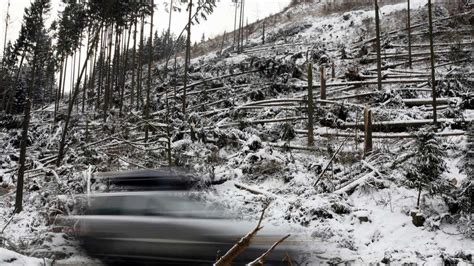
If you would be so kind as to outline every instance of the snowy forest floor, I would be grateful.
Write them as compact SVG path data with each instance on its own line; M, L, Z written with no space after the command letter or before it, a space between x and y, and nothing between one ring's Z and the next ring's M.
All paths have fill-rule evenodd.
M356 84L376 78L373 43L361 44L372 36L374 11L370 10L335 12L315 3L294 6L277 17L272 27L267 26L266 45L261 45L261 32L249 36L243 53L237 55L227 46L221 55L215 51L192 60L191 85L188 90L187 120L180 111L182 84L161 83L156 76L153 119L144 122L141 112L128 109L125 116L120 117L117 110L113 111L105 124L92 105L86 105L85 113L75 108L73 125L63 166L53 167L63 123L53 124L52 105L33 112L23 213L12 215L15 195L15 176L17 169L21 119L13 117L0 130L0 141L3 151L0 155L0 235L2 242L0 253L0 264L39 265L57 260L66 265L88 265L100 262L87 258L79 249L73 236L55 226L56 216L81 213L80 194L87 193L89 175L99 172L167 166L167 106L170 114L172 160L176 166L192 169L202 180L215 183L203 190L202 199L223 206L247 220L256 220L264 204L270 202L264 222L282 227L282 234L292 233L291 241L301 246L301 257L293 259L302 265L350 263L363 264L387 262L437 265L444 262L473 263L474 248L472 213L453 211L443 193L432 195L423 190L421 208L427 219L423 227L414 227L410 212L416 205L418 190L406 184L406 175L413 165L416 126L378 126L374 133L374 150L368 157L363 154L364 131L358 129L363 123L365 105L372 110L374 123L385 121L407 122L432 118L431 103L412 104L413 100L430 99L429 69L423 44L427 43L425 28L414 29L414 43L419 45L413 69L405 68L406 57L390 57L395 54L405 54L406 31L399 31L384 37L384 66L400 64L384 72L384 91L377 91L375 84ZM440 98L447 99L440 107L439 118L442 122L438 139L445 153L446 167L440 178L456 193L472 179L468 174L472 163L469 154L474 116L472 94L472 50L466 50L469 46L454 49L439 47L437 75ZM307 148L306 83L306 59L308 50L314 63L327 66L328 101L326 105L316 102L315 147ZM436 43L472 43L472 10L468 10L467 21L460 20L454 25L448 20L437 24ZM382 32L388 32L403 27L406 8L404 3L382 6ZM426 22L426 1L416 0L412 2L413 24ZM142 126L147 124L155 128L149 143L144 146ZM435 19L449 16L449 10L440 7L435 10ZM335 66L335 78L330 77L332 62ZM102 187L94 185L92 193L101 191ZM319 98L319 87L315 86L314 97ZM320 84L319 74L314 74L314 82ZM341 145L341 150L330 160ZM175 74L180 80L183 73Z

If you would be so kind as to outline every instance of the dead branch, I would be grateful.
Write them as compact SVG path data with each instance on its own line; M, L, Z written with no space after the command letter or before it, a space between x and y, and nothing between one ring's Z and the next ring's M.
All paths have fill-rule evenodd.
M373 171L381 178L383 177L383 176L380 171L366 161L365 160L361 160L362 164L364 165Z
M350 137L346 137L336 151L332 156L330 160L325 167L321 173L316 181L314 182L313 187L315 187L322 178L323 176L326 172L329 166L333 161L342 148L345 143L349 138Z
M272 247L259 257L255 260L246 265L250 266L263 266L265 262L266 257L281 243L291 236L289 234L287 235L276 242L272 245Z
M257 188L254 188L244 184L240 183L235 183L234 185L235 187L249 192L253 194L259 195L263 195L274 200L277 196L269 192L261 190Z
M261 223L263 219L264 214L269 205L266 205L262 211L259 221L256 227L246 235L239 240L239 242L234 245L225 255L218 259L218 261L213 265L216 266L230 266L233 260L244 251L249 247L252 240L254 238L258 231L259 231L264 227L261 227Z

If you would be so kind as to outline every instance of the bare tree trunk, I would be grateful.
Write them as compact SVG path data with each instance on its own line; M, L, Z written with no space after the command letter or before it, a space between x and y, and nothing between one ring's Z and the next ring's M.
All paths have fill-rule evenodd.
M244 16L244 0L241 0L240 16L239 27L239 52L240 54L243 50L243 34Z
M137 29L137 24L138 20L139 19L135 18L134 23L134 32L133 41L132 60L132 73L130 93L130 111L134 110L133 109L134 103L135 83L135 76L137 68L136 65L136 49Z
M364 111L364 130L365 134L364 141L365 142L364 147L364 154L367 155L373 150L372 133L372 112L367 106Z
M435 66L435 58L433 40L433 28L432 9L432 5L431 0L428 0L429 23L429 38L430 42L431 66L431 85L432 89L433 107L433 122L436 128L437 124L437 99L436 101L437 95L436 87Z
M149 43L148 60L148 73L146 97L145 112L145 118L147 121L149 120L150 108L150 96L152 79L151 75L152 71L153 49L153 26L154 4L154 0L151 0L151 5L150 26L150 39ZM145 143L148 142L149 127L147 122L146 124L145 122Z
M108 51L106 67L107 67L107 71L106 76L107 74L106 80L106 84L104 92L103 118L104 122L107 120L107 114L109 106L110 98L110 91L112 88L112 84L111 69L110 64L111 66L112 46L113 26L114 25L110 26L110 31L108 34Z
M241 40L241 52L243 52L244 38L244 33L245 29L244 25L245 19L245 0L242 0L242 23Z
M77 53L75 52L74 51L73 61L71 67L71 79L70 86L69 101L71 100L71 96L74 85L75 75L76 58Z
M77 76L79 75L80 69L81 59L82 51L82 31L80 37L79 41L81 44L79 44L79 51L77 65ZM76 111L78 111L78 105L76 105ZM79 82L80 84L80 81Z
M59 107L59 103L61 90L62 85L63 73L64 59L62 59L60 65L59 82L59 86L56 92L55 106L54 110L54 114L53 123L55 124L57 120L57 112Z
M381 39L380 30L380 26L379 11L378 0L374 0L375 14L376 34L376 39L377 59L377 72L378 90L380 91L382 90L382 86L381 59L381 42L380 37Z
M170 130L171 125L170 114L170 110L168 97L167 90L166 92L166 108L167 126L167 150L168 164L171 168L172 164L171 147L171 134Z
M322 100L326 100L327 97L326 92L326 73L325 68L322 64L320 67L320 99ZM323 106L326 104L323 102L322 101L321 106Z
M410 70L412 67L412 58L411 33L411 19L410 0L407 0L407 17L408 41L408 54L409 62L408 62Z
M77 98L79 91L79 85L78 87L79 82L77 82L74 90L72 93L72 98L69 102L68 108L68 112L66 117L63 130L61 136L61 140L59 146L58 156L56 161L56 165L58 168L61 164L64 155L64 151L65 147L67 134L71 116L73 107L74 100ZM91 55L94 48L97 44L100 33L100 29L102 25L96 29L96 33L93 42L92 40L92 45L87 53L83 67L78 79L79 80L81 79L85 71L86 65Z
M97 114L98 114L100 107L101 98L102 92L101 92L103 84L104 74L103 72L105 56L105 29L103 28L101 29L100 38L100 47L98 76L97 86L96 101L96 110Z
M24 178L26 158L26 150L28 135L28 131L30 118L31 106L31 102L30 98L26 98L26 104L24 112L24 117L22 129L22 138L20 146L19 170L18 175L16 191L15 209L14 212L19 213L23 210L23 196Z
M66 54L66 57L64 67L64 75L62 89L60 96L61 96L60 99L63 99L65 95L66 78L65 75L66 77L67 68L68 58L69 58Z
M5 59L7 48L7 36L9 24L9 16L10 0L8 0L6 16L5 21L5 26L4 45L3 54L2 58ZM4 88L3 95L2 93L1 107L0 105L1 110L5 110L6 112L5 107L6 109L4 102L5 104L7 97L8 99L8 88ZM5 64L6 60L2 60L2 69L5 68Z
M36 67L37 59L36 50L33 56L32 72L31 83L27 93L26 104L24 111L24 119L22 127L22 135L20 148L19 165L16 193L15 208L15 213L20 213L23 208L23 194L24 180L26 157L26 148L28 140L28 131L29 127L32 104L33 88L35 84L37 65Z
M94 95L94 86L96 78L97 72L97 66L96 68L97 63L97 59L100 47L98 46L97 45L93 52L93 60L91 63L90 69L90 73L87 87L88 89L87 96L86 94L87 101L90 105L94 106L94 102L90 103L92 102L90 101L94 99L88 99L92 96L90 95ZM90 32L89 34L89 39L90 37Z
M137 104L136 108L137 112L139 109L141 99L142 83L142 59L144 44L143 38L144 32L144 17L142 14L141 19L140 39L138 60L137 71L137 96L136 100L137 100L136 104Z
M265 43L265 19L263 19L263 23L262 36L262 45L266 44Z
M222 37L222 40L219 54L221 55L223 51L224 43L226 36L226 31L224 31L224 33Z
M121 58L120 50L122 31L121 27L117 26L116 27L115 39L114 48L114 53L112 67L112 86L110 92L109 90L110 95L109 100L110 98L110 105L108 105L112 108L115 107L115 102L114 97L116 89L117 91L119 78L118 78L120 71L119 72L120 62L120 56Z
M237 28L236 26L237 22L237 15L238 5L238 1L236 1L235 3L235 7L234 24L233 41L233 49L235 52L235 46L237 39L236 40Z
M248 43L249 32L248 21L248 17L246 20L246 25L245 30L246 28L245 35L246 43Z
M122 116L123 107L125 90L125 86L128 62L128 58L129 58L128 54L129 48L130 43L131 31L133 24L133 22L131 22L129 27L126 45L124 45L124 53L123 51L124 58L124 62L122 75L121 90L120 109L120 116Z
M186 95L188 79L188 71L190 60L191 54L190 56L191 50L190 52L191 46L191 28L192 22L191 24L192 14L192 0L190 0L189 5L188 23L187 28L187 42L186 51L184 75L184 83L183 92L182 109L183 115L186 116Z
M5 28L4 41L3 58L5 58L7 46L7 36L9 24L10 15L9 17L10 0L8 0L7 7L7 9L5 21ZM6 97L6 95L3 96Z
M167 59L165 63L164 72L164 78L166 78L168 71L168 69L169 57L172 52L173 47L172 43L172 39L170 30L171 28L172 16L174 5L173 0L170 0L170 7L169 16L168 27L167 32L165 49L167 50L166 55Z
M87 66L86 64L86 68L85 72L86 72L83 84L82 100L81 113L84 113L86 97L87 84L88 84L87 80L88 80L87 70ZM88 38L86 49L87 52L89 50L90 42L90 30L88 33L87 40ZM80 60L79 61L80 63ZM79 76L79 73L78 74Z
M312 63L308 62L308 95L307 93L308 101L308 146L314 146L314 128L313 121L314 117L313 94L313 74Z

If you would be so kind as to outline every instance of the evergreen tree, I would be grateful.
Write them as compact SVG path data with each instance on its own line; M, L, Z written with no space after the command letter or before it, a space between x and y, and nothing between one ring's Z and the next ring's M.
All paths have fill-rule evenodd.
M435 194L441 192L444 187L444 182L440 181L440 176L445 168L445 164L443 160L444 152L441 147L432 130L428 129L424 130L417 134L415 159L413 167L407 174L407 180L409 185L418 188L417 206L419 209L422 189L426 190L431 194Z

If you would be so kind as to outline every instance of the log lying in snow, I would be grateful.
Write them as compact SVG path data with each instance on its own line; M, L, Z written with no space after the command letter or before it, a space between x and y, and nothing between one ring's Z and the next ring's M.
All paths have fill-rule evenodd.
M249 124L257 124L276 123L283 122L300 120L304 120L307 118L303 117L299 117L290 117L284 118L266 119L260 120L244 121L235 123L231 123L222 125L217 125L217 127L222 128L233 127L238 126L242 123Z
M274 194L260 189L256 188L240 183L235 183L234 186L240 189L245 190L253 194L259 195L263 195L269 198L273 199L277 198L277 195Z
M359 98L363 97L370 96L378 94L377 92L368 92L364 93L356 94L342 96L329 98L328 100L341 100L346 99Z
M358 81L339 82L335 83L330 83L326 84L327 87L344 86L354 85L356 86L369 85L373 85L378 83L378 82L375 78L374 80ZM411 84L427 82L427 78L423 79L388 79L382 80L382 84ZM315 83L314 82L313 87L320 87L320 83ZM307 88L307 86L305 85L300 85L299 88Z
M372 126L374 130L387 130L400 129L404 129L412 127L421 127L427 125L433 124L433 119L424 119L422 120L418 120L396 121L379 121L374 122ZM474 119L458 120L460 119L438 119L438 123L444 123L453 124L459 126L463 125L463 124L472 122ZM348 122L350 123L343 123L339 128L358 128L362 130L364 128L362 124L358 123Z
M414 98L416 99L403 99L403 103L408 106L410 107L413 106L428 105L432 105L433 101L432 99L418 99ZM448 105L455 102L460 101L460 98L438 98L436 99L437 105Z
M375 172L373 171L360 177L354 181L340 188L333 192L335 194L342 194L347 193L352 191L358 186L362 184L371 178L373 178L375 174Z
M250 103L246 104L248 105L241 106L236 108L236 110L250 110L254 109L273 108L290 108L288 107L297 108L302 108L306 109L307 107L303 105L306 101L302 99L298 100L300 101L294 101L294 103L286 103L282 102L260 104L258 102ZM314 104L321 103L329 104L342 105L352 106L360 108L364 108L364 105L352 103L346 103L348 102L343 103L332 100L323 100L315 99L313 102Z
M458 45L465 46L469 46L474 44L474 42L470 41L470 42L452 43L436 43L432 45L435 46L460 46ZM428 43L423 43L421 44L412 44L411 47L419 47L423 48L426 47L430 47L430 44ZM404 48L409 46L405 44L404 44L390 44L391 47L398 48Z
M252 73L258 72L261 70L252 70L248 71L242 72L215 77L204 79L200 81L190 84L189 83L186 87L186 89L198 86L206 83L211 81L228 78ZM168 93L170 94L174 92L171 89L160 93L159 92L159 96L162 96ZM177 89L176 88L176 92L180 92L180 91L184 90L185 87L181 87Z
M415 134L405 133L394 133L391 132L387 133L373 133L372 138L383 139L397 139L412 138L416 138ZM356 134L348 132L325 132L321 133L319 132L315 132L315 135L332 138L333 137L356 137ZM466 133L465 131L457 130L458 131L440 132L434 134L438 137L464 136ZM307 130L294 130L298 134L307 134ZM358 138L364 139L364 135L362 131L357 134Z
M276 148L284 149L297 150L312 151L316 152L320 152L324 150L325 149L315 147L305 146L280 144L276 143L267 143L269 147L270 146Z

